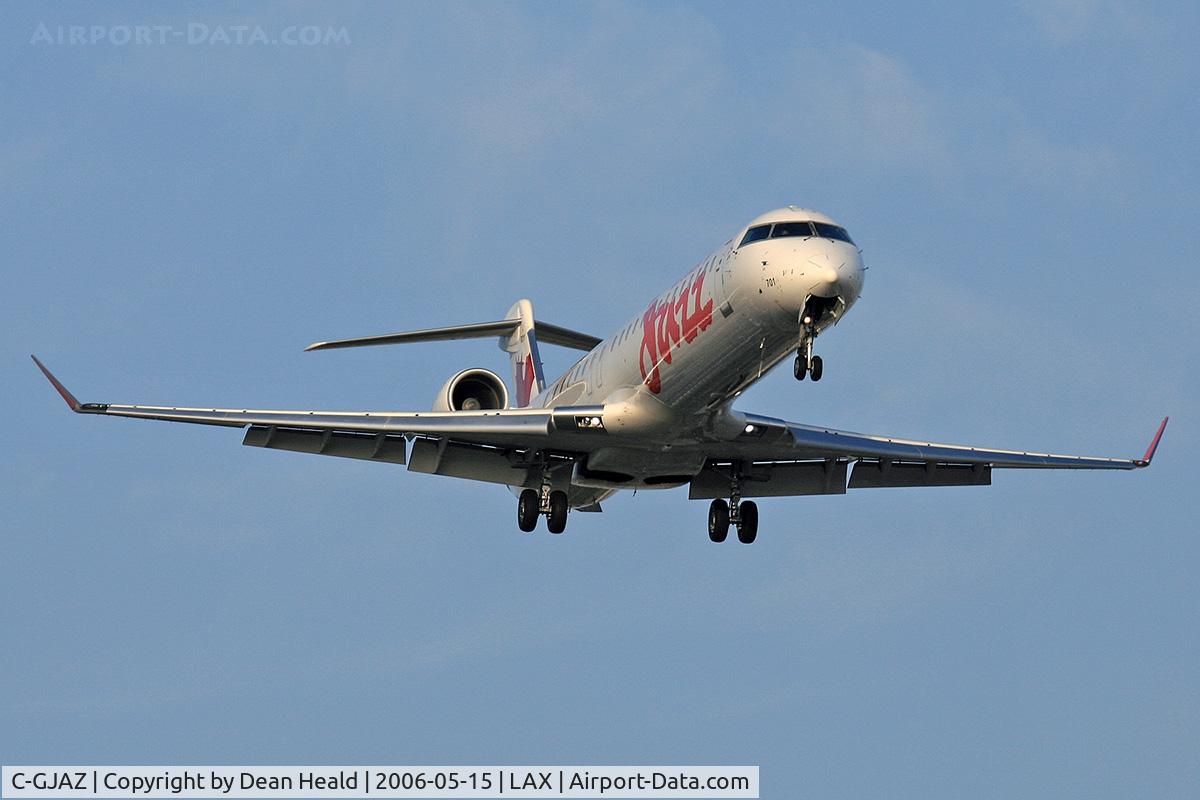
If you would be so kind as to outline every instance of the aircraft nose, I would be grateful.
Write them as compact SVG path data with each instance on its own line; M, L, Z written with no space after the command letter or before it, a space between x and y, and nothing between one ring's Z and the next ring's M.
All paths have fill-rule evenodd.
M744 250L739 262L745 265L745 275L757 287L757 292L791 317L802 311L811 298L839 302L843 310L853 304L861 291L864 268L858 248L851 243L815 237L774 239L761 250Z
M807 293L826 298L840 297L846 300L857 295L858 287L857 275L861 268L856 253L851 256L840 249L826 250L808 259L809 275L813 282Z

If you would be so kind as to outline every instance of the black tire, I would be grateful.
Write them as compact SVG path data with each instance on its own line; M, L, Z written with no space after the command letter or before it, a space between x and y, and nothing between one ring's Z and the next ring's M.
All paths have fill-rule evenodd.
M823 362L820 356L813 356L810 367L811 379L815 382L821 379L823 372Z
M794 361L794 376L797 381L803 381L808 371L808 365L805 359L802 355L797 355Z
M547 528L551 534L560 534L565 530L568 511L568 500L565 492L557 490L550 493L549 504L550 508L547 520Z
M724 499L714 499L710 505L708 519L708 532L711 541L715 543L724 542L727 538L729 526L729 505Z
M756 503L752 501L743 501L739 507L738 540L744 544L750 544L754 542L757 536L759 517Z
M519 529L524 532L531 532L535 530L540 510L540 495L536 490L526 488L519 494L517 514Z

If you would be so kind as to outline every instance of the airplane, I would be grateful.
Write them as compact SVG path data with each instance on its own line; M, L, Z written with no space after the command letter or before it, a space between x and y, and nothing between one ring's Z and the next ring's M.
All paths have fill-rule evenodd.
M285 411L80 403L35 355L33 359L73 412L244 428L243 445L401 464L410 471L505 485L517 496L517 524L521 531L532 532L543 515L550 533L563 533L569 511L601 512L601 503L620 490L688 488L689 499L710 500L707 529L711 542L724 542L732 525L745 545L756 541L760 518L754 498L847 493L847 489L991 485L993 469L1135 469L1149 466L1168 422L1164 417L1142 459L1074 456L915 441L790 422L732 408L739 395L791 355L795 379L820 381L824 362L813 350L817 338L841 321L861 294L866 271L861 252L844 227L818 211L790 205L756 217L606 339L536 320L530 300L518 300L501 320L315 343L307 351L472 338L495 338L512 363L513 395L497 373L478 367L456 371L441 388L430 411ZM547 383L538 350L544 344L586 351L563 375Z

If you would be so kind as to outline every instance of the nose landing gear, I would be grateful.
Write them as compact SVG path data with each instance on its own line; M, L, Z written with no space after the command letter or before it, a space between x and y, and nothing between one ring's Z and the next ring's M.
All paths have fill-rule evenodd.
M809 356L802 352L796 356L794 363L794 377L798 380L804 380L805 376L810 374L813 381L819 381L823 373L823 362L820 356L815 355Z
M809 375L814 382L820 380L823 374L823 363L821 357L813 354L814 343L818 333L817 324L820 320L826 320L836 317L839 312L840 298L826 298L809 296L800 314L801 331L797 354L794 363L794 377L798 380L802 380Z
M819 381L823 373L823 362L820 356L812 354L817 333L811 317L804 317L802 321L804 325L799 350L794 362L794 377L798 380L803 380L809 374L814 382Z
M812 380L821 380L821 376L824 372L824 363L819 355L812 355L812 345L817 337L816 332L805 331L800 343L800 347L792 366L792 374L796 376L796 380L804 380L804 375L812 375Z

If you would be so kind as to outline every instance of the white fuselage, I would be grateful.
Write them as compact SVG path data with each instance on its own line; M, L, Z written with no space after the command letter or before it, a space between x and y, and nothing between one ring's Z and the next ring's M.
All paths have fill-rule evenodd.
M680 441L689 425L709 424L731 400L798 349L804 330L802 311L816 309L811 328L817 333L836 323L860 295L865 270L859 249L850 242L818 236L773 238L741 244L747 230L774 222L809 221L837 224L826 216L812 210L788 207L758 217L700 263L680 281L649 303L645 310L587 354L530 401L532 406L599 404L605 406L608 427L640 431L654 439Z

